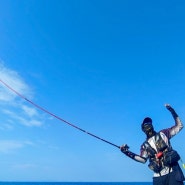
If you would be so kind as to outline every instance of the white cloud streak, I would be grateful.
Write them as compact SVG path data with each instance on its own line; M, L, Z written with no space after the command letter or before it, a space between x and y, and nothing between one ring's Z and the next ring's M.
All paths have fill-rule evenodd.
M25 126L30 126L28 127L33 126L41 126L42 124L42 122L33 118L32 116L31 119L27 118L23 118L25 117L23 115L19 116L18 114L8 110L3 110L4 113L13 119L17 121L15 122L17 122Z
M36 109L23 105L22 108L22 109L25 113L26 114L30 117L37 116L38 116L38 111L37 113Z
M29 141L25 141L21 142L22 141L8 140L0 140L0 153L9 153L16 150L27 146L28 145L33 145L33 143Z
M8 120L9 124L14 122L17 123L17 122L23 125L28 127L33 126L42 126L43 122L43 115L39 114L36 108L32 107L33 106L26 105L26 102L22 101L18 96L4 85L4 84L0 83L0 113L2 113L7 116L9 116L5 119ZM0 63L0 79L9 86L17 92L24 96L31 98L33 94L30 87L26 84L20 75L15 71L6 67L5 66L1 61Z
M30 97L31 95L31 91L27 84L24 81L17 72L12 70L5 67L1 61L0 66L0 79L6 83L11 87L20 93L25 93L23 94ZM14 100L16 98L16 94L12 92L3 85L1 83L0 88L0 100L3 101L9 101L7 102Z
M24 163L26 164L21 164L13 165L12 169L13 167L14 171L15 169L18 170L25 170L35 168L39 166L34 164L28 163Z

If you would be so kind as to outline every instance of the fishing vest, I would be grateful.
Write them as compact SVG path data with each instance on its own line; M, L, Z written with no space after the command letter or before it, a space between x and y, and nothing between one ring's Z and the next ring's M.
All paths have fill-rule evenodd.
M168 142L165 142L160 133L156 133L156 135L152 138L155 145L155 148L153 145L153 148L147 139L144 143L145 151L146 149L149 159L149 163L148 167L156 173L160 173L163 168L167 166L168 167L170 168L176 164L180 158L179 154L174 150L172 148L168 138L167 138L165 134L164 136L167 141Z

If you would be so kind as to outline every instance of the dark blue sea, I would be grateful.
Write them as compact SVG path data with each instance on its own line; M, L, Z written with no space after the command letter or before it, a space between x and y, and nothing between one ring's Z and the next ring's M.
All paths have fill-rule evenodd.
M152 185L152 182L0 182L0 185Z

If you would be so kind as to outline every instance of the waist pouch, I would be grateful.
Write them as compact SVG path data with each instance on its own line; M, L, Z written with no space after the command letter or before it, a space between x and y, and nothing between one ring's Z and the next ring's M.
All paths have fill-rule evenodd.
M151 161L148 166L150 169L156 173L158 173L162 170L162 166L161 163L156 162L158 161Z
M178 151L173 150L169 150L171 151L168 151L163 154L164 156L163 162L165 166L172 166L176 164L180 159L180 157L178 153L176 152Z

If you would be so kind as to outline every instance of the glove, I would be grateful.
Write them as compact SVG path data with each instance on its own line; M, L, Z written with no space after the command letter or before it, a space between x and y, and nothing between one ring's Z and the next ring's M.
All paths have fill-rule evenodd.
M171 113L174 119L178 117L177 113L175 111L169 104L165 104L165 106Z
M123 153L126 153L128 151L129 147L127 144L125 144L121 146L120 149Z
M136 160L135 157L137 155L127 149L129 149L129 146L126 144L122 145L120 148L121 152L125 154L127 156L134 160Z
M165 106L170 112L174 109L169 105L171 104L165 104Z

